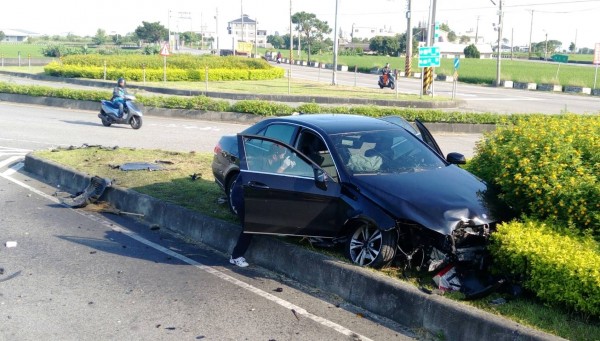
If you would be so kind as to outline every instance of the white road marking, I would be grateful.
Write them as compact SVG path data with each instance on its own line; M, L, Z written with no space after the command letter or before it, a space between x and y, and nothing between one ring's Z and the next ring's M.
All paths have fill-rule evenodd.
M362 335L356 333L336 323L319 316L310 313L303 308L280 298L226 274L212 267L203 264L148 240L132 231L91 213L80 210L72 209L72 211L115 231L120 232L141 243L157 250L215 276L223 280L238 286L281 306L288 309L292 309L299 315L310 319L324 326L332 329L348 337L357 337L365 341L373 341ZM14 183L32 192L53 202L68 208L70 207L61 203L59 199L38 190L18 180L4 174L0 174L1 177Z
M23 159L24 155L20 155L16 156L12 156L7 159L0 161L0 168L4 167L16 161L21 160Z
M20 162L18 163L7 170L3 173L1 173L5 176L10 176L15 173L19 171L20 169L24 167L24 163L22 162Z
M541 98L521 97L495 97L491 98L480 97L476 98L468 99L468 101L544 101L546 100Z

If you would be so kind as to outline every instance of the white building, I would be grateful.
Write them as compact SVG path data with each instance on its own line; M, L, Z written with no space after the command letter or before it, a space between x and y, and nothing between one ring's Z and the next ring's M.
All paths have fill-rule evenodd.
M29 37L37 36L41 35L40 34L28 31L16 29L0 29L0 31L4 32L5 36L5 38L1 41L6 42L25 42L27 41Z
M257 30L257 24L256 20L250 19L248 15L244 14L242 17L229 22L227 28L229 35L234 37L236 41L247 42L254 43L256 37L256 42L258 46L265 46L266 44L267 35L265 30Z
M352 30L350 36L351 39L355 38L360 39L370 39L376 36L394 36L399 33L395 31L390 27L384 25L384 28L378 27L373 27L353 25Z

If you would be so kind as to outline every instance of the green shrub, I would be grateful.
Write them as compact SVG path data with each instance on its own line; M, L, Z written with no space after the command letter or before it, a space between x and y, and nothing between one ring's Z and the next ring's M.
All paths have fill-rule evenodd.
M523 287L535 293L537 297L552 305L563 305L578 312L598 317L600 312L600 245L590 237L570 237L554 232L561 228L553 227L535 221L529 220L525 222L513 222L500 225L495 233L491 237L490 250L494 259L496 271L521 278Z
M239 101L231 106L232 111L236 112L245 113L251 113L262 116L289 115L294 112L293 108L287 105L279 103L265 101L259 100L245 100L243 101Z
M591 229L596 237L600 237L600 140L600 117L596 115L562 115L557 116L535 115L521 117L515 123L490 133L476 148L476 154L469 164L469 170L501 189L501 199L520 212L543 220L548 219L560 222L564 225L573 225L582 230Z

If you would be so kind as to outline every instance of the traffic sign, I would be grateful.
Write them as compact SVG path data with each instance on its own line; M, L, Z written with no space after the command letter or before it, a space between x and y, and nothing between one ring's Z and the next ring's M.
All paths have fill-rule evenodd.
M552 55L551 57L553 61L561 63L568 63L568 55L554 54L556 55Z
M460 65L460 61L459 57L455 57L454 62L454 69L457 70L458 70Z
M169 49L169 45L170 44L166 43L162 46L160 53L161 56L165 56L165 57L170 55Z
M440 67L440 52L439 47L430 46L428 47L419 47L419 58L418 67L422 68L423 67Z

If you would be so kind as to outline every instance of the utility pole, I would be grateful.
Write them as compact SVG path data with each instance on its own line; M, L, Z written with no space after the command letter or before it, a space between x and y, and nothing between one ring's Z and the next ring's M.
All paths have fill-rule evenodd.
M216 8L216 16L215 14L216 28L215 34L216 36L216 49L218 52L219 48L219 33L218 16L218 8Z
M240 0L241 16L241 22L242 38L241 40L245 42L245 38L244 21L243 4L243 0Z
M502 10L503 0L499 0L499 11L498 9L499 20L497 28L498 30L498 39L497 62L496 79L495 84L498 88L500 86L501 70L501 49L503 18L503 14ZM493 1L491 2L495 4Z
M333 41L334 45L333 68L332 79L332 85L337 85L336 74L337 70L337 66L338 60L337 62L338 48L338 14L339 0L336 0L335 12L334 31L334 37Z
M532 36L533 18L534 10L531 10L531 18L530 31L529 42L528 55L528 59L531 59L532 49L532 42L531 44Z
M475 33L475 45L479 44L478 43L478 29L480 18L480 16L477 16L476 35Z
M547 61L548 45L548 34L549 33L545 32L545 46L544 57L544 61Z
M412 66L413 44L412 45L413 38L411 20L412 13L411 12L411 6L412 0L407 0L408 5L406 14L407 22L406 45L406 49L405 72L405 76L410 78Z
M289 59L288 82L288 94L291 94L291 89L292 67L292 63L293 57L292 53L293 45L293 41L292 20L292 0L290 0L289 11L290 11L289 16L290 31L289 48Z

